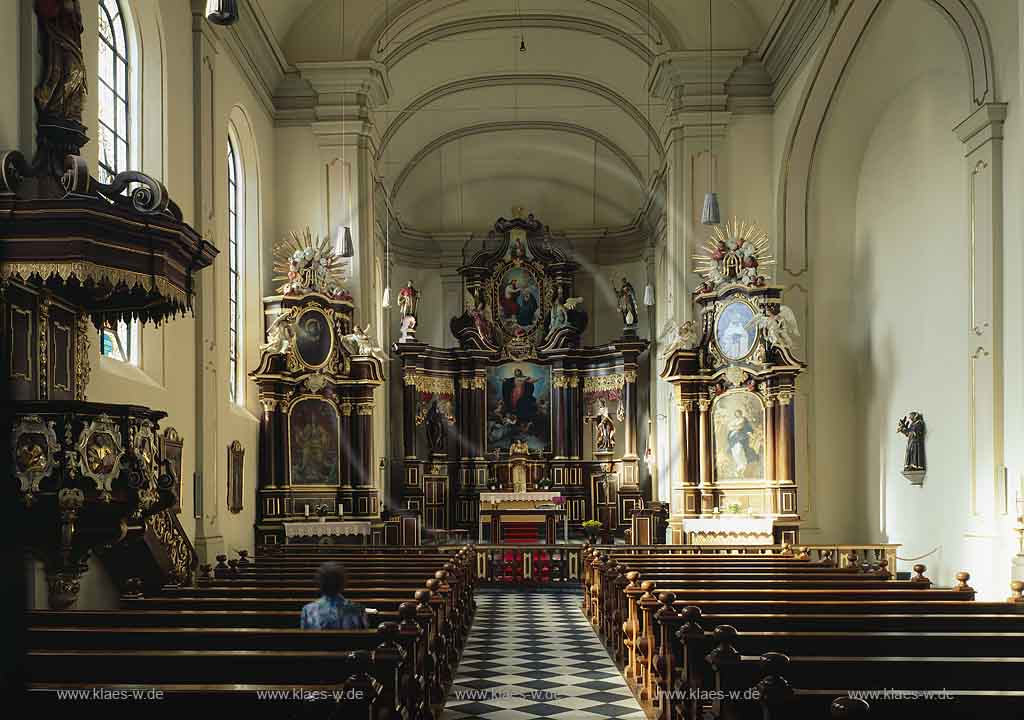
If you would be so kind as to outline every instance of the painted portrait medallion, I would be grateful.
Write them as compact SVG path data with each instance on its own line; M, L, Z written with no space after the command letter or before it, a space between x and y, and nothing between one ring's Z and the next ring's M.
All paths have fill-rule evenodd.
M314 309L308 309L300 315L295 325L296 349L301 361L311 367L321 367L326 363L331 353L333 342L333 334L329 323L326 317L321 311Z
M715 335L719 349L726 358L732 360L739 360L746 357L753 348L757 333L757 329L754 320L754 313L750 306L744 302L734 301L721 310L716 321Z

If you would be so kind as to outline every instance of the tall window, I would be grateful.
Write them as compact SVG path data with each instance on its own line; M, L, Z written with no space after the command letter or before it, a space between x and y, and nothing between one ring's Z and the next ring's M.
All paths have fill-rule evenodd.
M131 62L126 23L119 0L98 0L99 12L99 58L97 74L99 150L98 179L108 184L116 174L129 168L131 148L129 126L129 82ZM127 324L122 322L104 328L101 337L101 354L120 361L138 364L138 324L134 321Z
M126 25L118 0L99 0L99 60L97 76L99 115L98 123L99 141L99 181L108 183L117 173L128 169L130 145L129 138L129 78L130 58L126 35Z
M240 214L239 209L241 200L240 187L241 170L234 140L229 133L227 147L228 185L228 258L229 292L229 396L232 402L240 402L238 367L240 352L241 290L239 267L239 241L241 234Z

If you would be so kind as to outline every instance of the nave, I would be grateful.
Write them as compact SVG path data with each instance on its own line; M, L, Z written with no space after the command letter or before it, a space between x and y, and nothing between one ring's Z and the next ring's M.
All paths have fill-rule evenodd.
M570 587L519 589L507 586L478 591L476 616L442 719L483 718L490 720L525 720L538 717L578 720L595 720L599 718L621 718L627 720L643 720L645 716L617 668L580 609L582 594L574 584Z

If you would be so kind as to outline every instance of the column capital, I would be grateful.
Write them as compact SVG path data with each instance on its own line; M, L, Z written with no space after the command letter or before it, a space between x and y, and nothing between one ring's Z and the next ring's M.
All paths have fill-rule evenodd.
M716 109L725 109L727 82L742 64L747 54L746 50L712 50L709 68L708 52L703 50L665 52L656 58L648 76L648 91L654 96L671 101L674 108L706 107L710 104Z
M382 63L371 61L322 61L320 62L302 62L295 64L299 74L309 84L319 97L318 104L323 105L340 104L341 94L354 95L360 100L359 105L364 103L372 107L388 104L392 91L387 67Z
M1001 139L1003 135L1003 125L1007 112L1007 103L988 103L980 106L952 129L962 143L968 146L968 153L980 145L992 139Z

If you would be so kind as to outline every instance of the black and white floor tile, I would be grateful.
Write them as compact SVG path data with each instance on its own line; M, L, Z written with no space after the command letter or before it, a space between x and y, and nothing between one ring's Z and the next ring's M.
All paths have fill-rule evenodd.
M482 718L489 720L525 720L541 718L581 720L619 718L626 720L643 720L645 716L609 655L580 610L581 594L575 588L479 589L477 596L477 614L441 719Z

